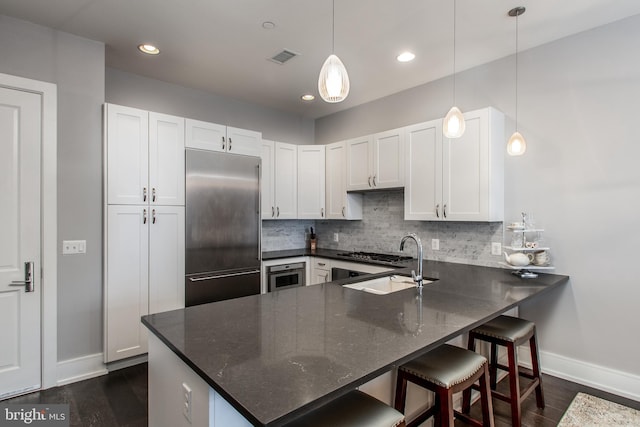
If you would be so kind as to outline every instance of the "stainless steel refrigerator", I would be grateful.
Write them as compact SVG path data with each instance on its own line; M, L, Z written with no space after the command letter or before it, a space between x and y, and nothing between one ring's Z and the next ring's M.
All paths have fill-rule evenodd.
M186 149L186 208L185 305L190 306L260 293L261 235L260 190L260 173L261 161L259 157L246 156L193 149Z

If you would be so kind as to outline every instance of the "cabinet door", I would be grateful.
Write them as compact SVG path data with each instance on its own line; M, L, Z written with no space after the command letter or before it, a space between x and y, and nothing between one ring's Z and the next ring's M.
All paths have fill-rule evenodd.
M347 153L347 191L371 189L373 187L372 180L373 142L371 135L347 141L346 145Z
M372 184L376 188L396 188L404 186L404 133L403 129L397 129L380 133L374 135L374 158Z
M262 134L259 132L231 127L227 127L227 148L229 153L248 155L259 157L261 152L261 148Z
M150 201L152 205L185 205L185 165L184 122L183 118L156 113L149 113L149 171Z
M404 205L404 220L437 220L442 219L442 120L436 120L405 127L406 143Z
M275 144L275 193L276 219L297 219L297 150L296 145L277 142Z
M326 146L326 219L345 219L346 175L346 147L344 142L337 142Z
M275 159L275 145L274 141L262 140L261 147L261 164L262 168L261 173L261 211L262 219L275 219L275 203L274 199L275 181L274 171Z
M186 131L186 137L185 144L187 148L194 148L212 151L222 152L227 151L226 130L226 126L207 122L190 119L186 119L185 123Z
M184 308L185 260L185 208L181 206L151 206L151 212L149 230L149 313L156 313L175 309Z
M136 204L147 203L149 195L148 174L148 112L142 110L110 104L106 104L106 138L107 164L107 204Z
M298 165L297 214L298 219L321 219L325 218L325 145L302 145L297 147Z
M109 362L145 353L147 349L146 328L141 325L140 318L148 313L148 276L149 222L150 214L148 206L128 206L110 205L107 209L107 223L106 250L107 254L105 286L105 323L106 327L105 338L105 361Z
M453 140L443 139L443 213L446 220L467 221L488 221L488 184L488 169L489 163L488 152L488 110L484 109L465 113L466 132L460 138Z
M325 167L326 183L326 219L362 219L362 194L354 193L347 193L346 188L346 142L338 142L326 146L326 163Z

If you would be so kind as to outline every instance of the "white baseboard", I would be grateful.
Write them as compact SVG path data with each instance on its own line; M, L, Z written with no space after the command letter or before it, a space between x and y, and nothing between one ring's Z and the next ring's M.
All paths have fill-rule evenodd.
M640 376L598 365L574 359L548 352L541 351L540 354L540 362L543 373L591 387L620 396L634 400L640 401Z
M68 384L100 376L109 373L103 361L103 353L99 353L61 361L57 363L57 386Z

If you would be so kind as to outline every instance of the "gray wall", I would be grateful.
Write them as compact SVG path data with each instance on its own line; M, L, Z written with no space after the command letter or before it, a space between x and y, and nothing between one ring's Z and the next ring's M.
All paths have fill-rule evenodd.
M102 352L102 223L102 130L101 107L104 101L104 45L100 43L0 15L0 72L57 84L58 104L58 154L57 158L58 178L57 210L58 220L58 355L58 361ZM61 240L87 239L87 251L85 255L61 256Z
M261 131L264 139L267 139L296 144L314 144L314 121L303 117L256 105L144 77L110 68L106 69L106 98L107 102L200 120L246 129Z
M543 351L640 376L640 342L636 337L640 322L637 310L640 288L636 272L640 191L640 169L637 164L640 153L637 132L638 100L640 96L640 58L637 53L637 42L640 38L640 15L520 53L519 129L527 139L528 151L523 157L505 159L505 217L508 222L517 220L521 211L533 212L538 225L544 227L547 244L551 246L557 273L571 275L571 282L561 290L523 307L520 314L537 322ZM451 105L450 79L444 79L324 118L316 120L316 143L326 143L443 116ZM512 56L456 75L458 106L464 111L493 105L509 116L507 133L514 131L514 60Z

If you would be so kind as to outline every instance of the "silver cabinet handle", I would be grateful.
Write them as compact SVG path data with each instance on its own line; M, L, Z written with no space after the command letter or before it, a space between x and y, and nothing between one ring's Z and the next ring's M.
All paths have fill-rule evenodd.
M373 178L373 186L375 187L377 186L376 179L376 175L374 175Z
M321 217L324 218L324 208L321 208Z
M276 217L279 217L280 215L279 207L276 208L277 213Z
M147 210L145 209L143 209L143 224L146 224L147 222Z
M371 176L369 176L368 179L368 183L369 187L372 187L371 180Z
M446 218L447 218L446 210L447 206L445 203L443 206L443 217Z
M324 280L326 284L327 281L328 283L328 277L329 273L327 273L326 272Z
M226 143L225 145L226 141L224 135L222 138L222 150L225 150L226 148Z
M322 266L321 267L326 265L326 263L324 263L318 262L318 266Z
M154 188L152 188L152 202L156 202L156 189Z
M152 223L155 224L156 222L156 211L154 208L152 211Z
M228 139L228 151L231 151L232 149L232 140L230 136Z
M346 217L345 212L345 208L343 205L342 210L342 216L345 217Z
M147 188L145 187L143 187L143 202L146 202L147 200Z
M25 281L12 281L8 286L25 286L25 292L34 292L33 272L34 268L34 262L25 262L25 272L24 270L25 277Z
M252 274L260 273L260 270L250 270L252 271L247 271L235 273L229 273L216 275L212 275L203 277L191 277L188 279L192 282L196 282L222 278L233 277Z
M275 216L275 209L272 205L272 218L276 217Z
M437 219L438 218L440 217L439 213L440 205L438 204L437 203L435 211Z

